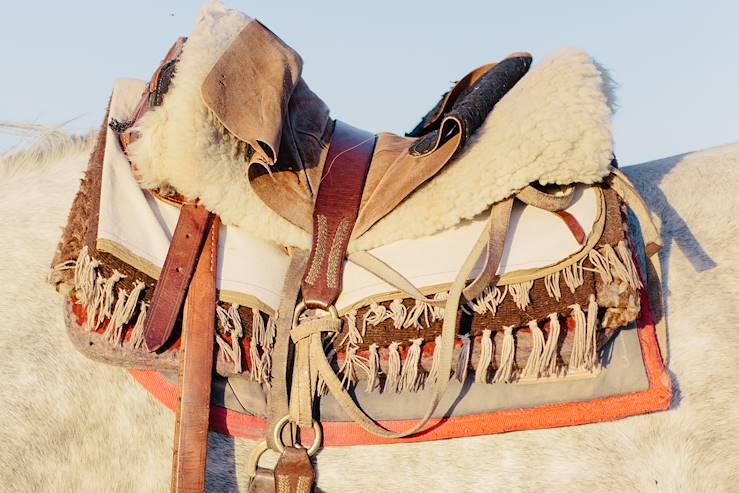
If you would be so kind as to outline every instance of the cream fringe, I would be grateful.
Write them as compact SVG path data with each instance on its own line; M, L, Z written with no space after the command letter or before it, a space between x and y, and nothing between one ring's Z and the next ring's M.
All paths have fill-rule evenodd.
M421 354L421 344L424 338L410 339L411 345L402 368L399 386L401 391L410 392L414 392L418 389L419 383L419 374L418 372Z
M434 343L435 343L434 352L432 358L432 365L431 369L428 374L426 380L426 384L433 385L439 377L439 372L440 354L441 336L436 336Z
M544 345L545 343L543 334L536 321L532 320L528 324L532 340L532 344L529 356L521 374L522 378L538 378L540 375L539 371L544 354Z
M557 359L558 355L557 350L561 327L560 326L559 317L557 313L553 313L549 315L550 323L549 330L545 346L544 347L538 370L538 374L542 376L553 376L557 374Z
M471 340L469 334L463 334L458 336L462 343L458 357L457 365L455 369L455 377L460 383L464 383L467 375L471 351Z
M489 329L484 329L481 336L481 346L480 355L475 374L474 383L487 383L488 379L488 373L492 360L494 349L492 339L492 331Z
M379 387L379 379L381 372L379 350L379 346L373 343L369 347L368 377L365 390L370 393Z
M389 355L387 376L383 390L384 393L393 392L397 393L401 369L401 361L399 351L399 342L392 342L389 347Z
M138 280L129 294L123 289L114 290L116 283L125 277L118 270L106 279L99 274L99 262L91 257L86 246L81 249L77 259L64 262L52 267L48 277L50 282L56 281L60 272L74 270L74 297L87 311L86 327L93 332L107 319L109 321L103 339L114 345L123 345L123 327L136 318L129 341L135 349L143 346L143 331L148 305L139 299L146 285ZM386 306L372 302L359 325L356 310L343 315L350 330L340 343L346 346L346 358L342 366L345 384L357 383L357 368L368 375L366 389L371 392L380 386L381 368L378 344L372 344L369 349L369 360L356 355L358 346L362 343L368 326L376 326L390 319L396 329L422 329L444 318L444 309L416 299L412 308L407 308L399 297ZM593 267L585 268L582 260L543 278L548 296L561 300L560 279L572 293L583 284L585 270L594 271L604 283L620 282L634 289L643 287L626 241L621 241L614 247L608 245L590 251L587 257ZM401 362L399 350L400 342L392 342L389 347L389 361L383 392L417 391L438 378L438 350L439 340L437 336L431 369L424 380L419 372L423 340L413 338L405 361ZM526 379L555 376L560 372L557 349L561 328L557 313L552 313L546 338L536 321L530 321L532 351L519 376ZM566 372L594 371L598 363L596 344L598 304L591 294L586 315L578 304L570 306L576 324L572 351ZM249 351L252 364L251 379L269 385L271 371L271 350L274 344L276 323L271 316L266 324L259 310L253 310L252 335ZM485 289L479 296L461 308L468 314L496 314L498 308L508 295L524 311L531 303L530 294L534 280L525 282ZM231 345L218 335L216 341L237 374L243 371L240 341L246 332L235 304L226 309L217 305L218 321L231 339ZM492 382L509 382L514 379L515 353L515 339L512 327L505 327L503 334L500 361ZM494 353L492 331L484 329L481 339L480 360L475 371L475 383L487 383ZM468 335L461 335L462 344L455 374L462 382L468 372L472 341ZM448 293L440 292L433 295L433 300L446 300Z
M508 285L508 290L515 303L520 310L525 310L531 302L530 297L530 292L533 287L534 281L530 280L521 283Z
M495 383L509 383L513 375L513 371L515 362L515 340L513 334L513 326L508 326L504 328L503 341L501 351L501 360L499 366L496 371L493 381Z

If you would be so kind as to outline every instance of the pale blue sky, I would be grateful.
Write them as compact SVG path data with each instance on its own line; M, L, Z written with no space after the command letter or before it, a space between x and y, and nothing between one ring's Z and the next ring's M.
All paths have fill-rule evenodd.
M470 69L514 51L531 51L535 61L554 49L565 46L583 47L610 70L620 85L618 92L620 107L614 121L617 156L624 165L739 140L739 6L736 2L636 1L597 2L593 1L549 2L514 1L474 3L460 0L443 2L351 1L258 2L241 0L226 3L260 19L303 56L305 81L330 105L334 116L371 130L403 132L412 128L452 82ZM147 79L175 37L189 33L201 1L173 1L7 0L0 9L0 59L4 69L0 78L0 122L32 123L56 126L74 118L65 128L77 134L99 126L113 81L120 76ZM0 151L7 149L15 140L0 135Z

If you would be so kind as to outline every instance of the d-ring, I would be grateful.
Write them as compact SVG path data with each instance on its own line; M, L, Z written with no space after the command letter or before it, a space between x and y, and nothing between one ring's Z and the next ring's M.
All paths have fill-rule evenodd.
M286 415L275 425L274 432L274 442L279 452L282 453L285 447L282 441L282 431L285 426L290 423L290 416ZM312 425L315 435L313 443L307 451L308 456L313 456L319 450L322 440L322 428L320 424L317 420L314 420Z
M300 301L297 305L294 311L293 316L292 326L293 328L298 325L300 316L309 309L304 301ZM335 319L339 319L338 311L334 305L330 305L328 309L328 313Z

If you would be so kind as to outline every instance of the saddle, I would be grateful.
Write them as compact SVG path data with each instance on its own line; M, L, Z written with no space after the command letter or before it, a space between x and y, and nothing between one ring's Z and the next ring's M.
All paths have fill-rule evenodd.
M331 118L327 105L304 83L300 56L259 22L215 4L207 7L191 36L176 41L149 82L117 81L105 120L53 264L50 280L66 298L68 335L79 350L94 359L127 367L142 384L156 371L171 376L149 389L173 388L171 373L177 372L173 491L203 490L208 428L231 432L238 421L245 437L261 440L250 458L251 491L311 491L315 478L311 458L322 446L428 440L601 421L668 408L672 394L664 365L664 320L659 309L659 236L641 199L617 168L612 152L603 75L585 53L565 51L532 67L529 53L513 53L499 62L483 65L460 79L406 136L370 133ZM260 457L270 449L281 454L274 471L259 467ZM639 221L640 237L628 232L627 207ZM224 409L231 427L214 424ZM642 237L647 263L638 261Z

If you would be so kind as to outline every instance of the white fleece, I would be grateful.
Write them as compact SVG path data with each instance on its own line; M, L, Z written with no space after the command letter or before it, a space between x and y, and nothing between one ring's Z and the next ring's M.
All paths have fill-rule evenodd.
M543 183L597 182L607 175L612 153L610 122L612 94L609 77L581 50L569 49L555 52L541 61L500 101L460 155L368 231L350 244L350 251L365 250L399 240L425 236L453 226L482 212L491 204L537 180ZM172 85L163 105L145 115L137 127L142 136L130 148L130 155L139 167L145 188L171 186L187 197L197 197L226 223L239 225L260 238L281 244L310 248L310 236L269 209L250 187L245 174L244 147L214 119L200 97L200 85L220 55L250 19L212 0L203 7L200 19L184 48Z
M397 240L424 236L455 225L464 219L470 219L496 202L536 180L544 184L595 183L607 175L613 152L611 132L610 80L584 51L574 49L561 49L549 55L531 69L494 108L481 127L474 134L460 155L351 245L351 250L365 250Z
M148 112L140 121L135 129L141 136L128 148L129 155L139 169L144 188L171 187L189 198L199 198L208 209L219 214L224 223L238 225L264 239L280 244L310 248L310 235L293 225L266 206L251 188L245 172L245 145L229 134L211 114L201 97L201 84L221 54L251 19L238 11L225 8L218 0L211 0L202 7L197 24L185 44L172 82L163 104Z

